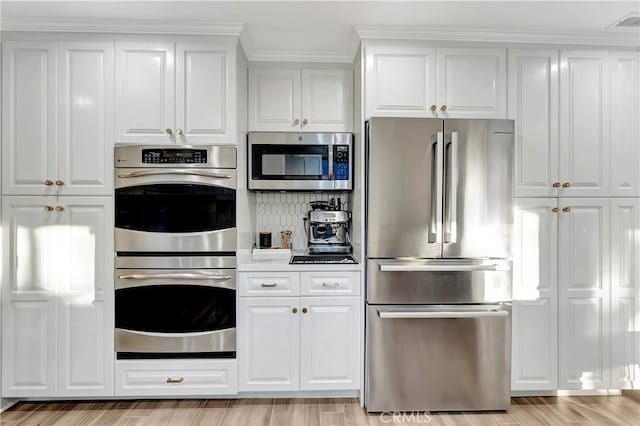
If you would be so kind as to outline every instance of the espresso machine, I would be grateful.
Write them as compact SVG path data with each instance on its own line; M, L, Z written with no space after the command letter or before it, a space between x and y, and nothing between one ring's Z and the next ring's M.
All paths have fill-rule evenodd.
M351 219L351 212L343 210L340 199L332 198L329 202L325 201L318 201L310 203L311 210L309 210L305 220L305 230L308 240L308 254L347 254L351 252L351 244L349 234L349 227Z

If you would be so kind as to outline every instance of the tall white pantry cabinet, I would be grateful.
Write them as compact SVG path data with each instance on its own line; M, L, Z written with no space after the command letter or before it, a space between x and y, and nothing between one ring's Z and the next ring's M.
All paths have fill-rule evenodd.
M508 51L508 117L516 121L514 284L512 390L523 391L566 389L575 390L594 390L640 388L638 366L640 358L639 318L640 288L640 208L640 140L638 131L640 66L638 52L538 49L516 49Z

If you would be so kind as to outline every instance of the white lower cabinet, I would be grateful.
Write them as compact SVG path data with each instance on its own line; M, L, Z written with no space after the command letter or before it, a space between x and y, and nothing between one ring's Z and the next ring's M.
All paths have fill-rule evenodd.
M7 397L106 396L113 395L113 224L113 200L109 197L21 197L3 196L3 227L6 231L4 242L5 259L3 268L2 321L2 395Z
M360 388L361 353L360 276L359 272L321 273L299 273L301 283L312 283L319 280L327 283L325 295L305 296L310 286L303 285L302 296L278 297L278 292L266 293L260 297L240 297L238 320L238 348L239 388L240 392L257 391L279 391L356 390ZM240 285L251 283L247 278L260 281L259 273L240 273ZM336 286L350 289L352 296L335 296ZM273 273L264 273L264 281L269 283ZM247 294L241 288L239 294Z
M116 361L115 372L115 396L185 396L232 395L237 393L237 365L236 360L131 360L127 361Z

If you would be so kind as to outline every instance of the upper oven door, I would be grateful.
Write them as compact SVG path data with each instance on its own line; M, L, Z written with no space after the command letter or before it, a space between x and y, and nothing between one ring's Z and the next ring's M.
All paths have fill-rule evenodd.
M172 168L156 169L148 168L124 169L116 169L115 178L115 247L117 252L236 252L236 171L229 169L184 169Z

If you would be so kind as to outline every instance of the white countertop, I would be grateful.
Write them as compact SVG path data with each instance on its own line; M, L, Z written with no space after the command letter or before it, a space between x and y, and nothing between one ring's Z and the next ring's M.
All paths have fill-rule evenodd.
M291 272L300 271L320 271L324 272L339 271L361 271L363 266L361 263L355 264L289 264L290 257L272 258L261 258L257 259L252 256L250 251L246 250L241 250L237 252L237 270L240 272L248 272L252 271L256 272L265 271L287 271ZM291 255L306 255L306 253L301 251L299 252L294 251Z

